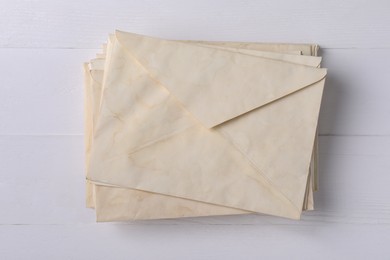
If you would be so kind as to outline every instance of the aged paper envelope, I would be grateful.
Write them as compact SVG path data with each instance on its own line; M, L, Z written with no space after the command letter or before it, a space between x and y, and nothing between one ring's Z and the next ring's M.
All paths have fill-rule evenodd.
M161 42L165 45L168 43L167 50L162 51L162 58L164 59L164 51L166 52L169 48L178 48L178 43L147 38L129 34L117 33L117 36L124 37L125 39L122 39L125 43L121 42L120 45L116 42L113 47L113 55L110 57L111 61L109 63L112 67L111 62L116 65L114 65L116 73L123 73L124 71L121 72L120 69L124 69L127 73L124 73L124 75L130 76L132 72L138 81L140 79L140 89L133 92L131 89L128 90L122 86L121 91L131 91L127 93L134 96L131 97L134 99L135 103L140 100L137 100L137 95L141 95L141 98L149 97L147 100L152 103L150 108L149 104L143 104L141 99L141 109L136 112L140 112L147 117L153 115L154 112L163 117L154 118L152 117L150 118L151 120L146 120L146 125L162 119L172 119L172 115L174 124L177 124L175 127L164 126L160 129L144 128L156 135L155 140L142 140L130 141L126 144L117 144L116 148L119 148L126 151L126 148L123 147L130 145L130 147L133 151L127 149L128 157L127 159L133 158L132 159L144 157L144 158L156 158L156 149L150 147L158 147L164 151L157 151L158 156L164 157L163 154L168 158L175 158L169 155L169 151L165 152L166 147L164 147L167 144L161 145L161 140L164 144L167 140L173 139L171 146L179 151L187 151L187 155L185 155L186 152L183 153L185 155L183 158L191 162L191 158L188 158L188 155L193 155L195 153L201 157L213 169L213 167L218 167L218 164L229 164L231 161L218 157L218 153L228 157L230 156L233 160L237 160L237 162L229 166L238 166L234 164L238 164L245 172L241 175L230 173L233 179L253 185L253 181L250 181L246 177L254 178L255 175L256 185L265 191L252 191L255 195L262 195L278 202L273 202L271 204L275 203L275 205L270 208L280 207L282 205L284 208L280 211L280 209L268 209L269 212L266 211L265 208L269 208L268 204L270 203L258 207L255 203L248 201L238 203L234 199L224 198L222 195L215 192L215 198L213 197L210 199L204 196L193 196L191 192L183 191L173 186L174 191L172 194L168 187L172 186L168 183L164 189L161 189L161 187L144 186L147 187L145 190L190 199L194 199L195 201L203 201L211 204L216 204L248 211L262 212L264 213L286 216L284 212L287 209L290 211L288 214L296 214L287 208L291 207L295 210L291 205L298 207L298 210L299 213L302 207L302 201L295 205L294 205L295 198L290 198L291 194L295 193L293 191L289 194L289 189L293 190L292 187L285 187L279 183L275 185L275 178L278 178L272 175L272 171L275 171L275 166L271 166L258 159L257 155L266 155L266 151L261 151L261 149L253 151L254 149L246 149L247 151L242 151L242 148L246 148L248 140L242 138L260 137L263 134L263 137L268 135L275 138L274 136L266 131L270 130L264 127L262 134L245 129L249 126L258 123L255 117L263 118L260 121L266 119L272 121L273 114L278 116L276 118L279 118L282 114L280 110L283 108L295 108L290 104L299 100L299 97L304 98L314 98L313 100L307 108L314 108L315 111L311 114L303 110L303 112L310 115L304 115L304 117L312 116L311 119L315 121L314 123L308 119L302 121L302 118L298 120L299 123L306 123L309 126L315 125L307 131L312 134L311 140L307 141L307 143L311 143L310 149L308 149L307 167L309 166L315 136L316 117L318 116L320 97L322 95L323 77L325 76L324 70L312 69L306 66L292 66L292 64L287 64L285 70L295 70L292 78L287 78L288 80L294 80L298 82L289 82L294 86L292 90L287 88L287 92L281 93L275 90L276 93L276 97L273 97L275 93L269 92L269 95L271 95L271 100L264 100L258 104L258 107L251 107L254 101L249 98L249 107L242 109L242 106L247 105L245 103L235 108L226 110L226 107L219 105L223 113L228 113L228 117L222 117L222 122L218 122L221 121L221 116L216 114L211 116L205 116L202 114L209 111L203 109L199 104L191 104L191 101L184 101L177 100L175 97L172 98L171 92L177 92L180 97L183 93L180 88L171 87L170 92L167 94L166 91L167 90L164 83L160 83L159 76L162 76L162 80L168 80L170 76L164 79L164 68L160 68L157 66L157 73L151 76L148 69L140 61L140 58L135 58L133 54L129 58L130 62L127 61L124 62L125 68L123 68L123 63L118 66L118 59L123 61L125 56L128 55L129 49L132 50L132 40L134 44L137 40L141 40L147 39L147 43L158 47ZM108 176L107 174L103 174L105 176L103 179L95 178L94 181L126 187L135 188L136 190L140 184L139 180L130 179L129 184L123 186L123 183L121 181L118 182L118 176L115 176L114 171L112 176ZM244 59L245 62L251 61L252 63L254 58L253 56L237 54L236 52L233 56L232 52L228 52L226 50L220 50L218 53L220 55L220 58ZM152 107L154 106L153 101L162 101L157 104L158 107L161 102L164 105L172 106L172 110L159 112L155 112ZM269 71L271 71L276 68L276 65L283 66L279 61L279 63L269 59L260 59L257 57L257 61L259 63L259 59L263 64L261 64L264 71L266 62L268 65L272 65L274 68L271 68ZM119 131L111 132L111 135L114 133L116 136L118 133L125 134L127 130L136 131L130 134L137 134L137 129L133 126L133 129L131 125L124 132L123 125ZM105 99L105 94L108 89L107 86L110 86L110 84L105 84L104 94L102 95L102 104L100 113L107 112L104 109L106 99ZM170 180L172 177L178 178L180 186L180 183L184 183L186 185L190 184L184 180L180 180L180 175L171 176L173 174L169 172L169 169L164 170L167 172L165 177L168 177ZM120 118L118 118L117 112L111 111L112 109L108 108L110 116L107 116L111 121L113 118L123 123ZM289 126L289 123L293 122L294 120L291 119L291 113L286 124L280 124L279 128L276 127L277 124L272 126L273 129L281 130L280 129L282 126ZM261 167L269 170L270 174L259 174L264 177L260 177L256 175L259 171L259 164ZM215 52L215 50L210 50L210 48L195 48L197 52L206 52L207 54L206 57L211 51ZM121 160L115 162L117 158L114 158L115 164L107 163L111 165L116 165L120 170L125 165ZM309 77L309 80L304 80L303 75L297 75L295 72L300 72L307 75L305 77L307 77L311 73L315 74L316 77ZM218 95L224 95L224 91L221 91L215 95L215 93L210 92L216 96L213 97L213 101L219 101L220 98ZM209 162L207 158L209 155L213 156L217 156L215 161ZM219 150L214 147L220 146L221 148L229 147L231 151ZM195 144L192 143L193 140L188 139L194 139L188 136L201 138ZM195 173L190 171L189 176L195 176L195 180L203 179L196 176ZM183 54L188 54L190 48L184 47ZM286 143L290 144L290 146L294 146L286 141L287 138L281 134L280 138L285 138L283 145ZM301 183L305 187L307 182L307 168L304 182ZM216 82L214 86L221 88L221 84L225 82ZM195 70L201 76L201 74L198 69L202 70L202 67L195 67ZM96 147L96 144L103 143L101 140L98 142L94 139L94 144L93 147ZM216 176L205 176L206 178L212 177L212 180L218 180ZM295 138L294 132L290 130L289 135ZM275 150L276 148L266 148L276 154ZM145 90L152 91L156 90L156 92L146 92L146 96L143 96ZM184 167L182 165L173 164L176 168ZM247 162L244 168L244 165L241 165L245 158ZM230 86L231 89L226 89L235 92L234 87ZM205 151L205 154L197 154L199 151ZM109 80L110 73L107 73L107 77L106 81ZM201 170L201 172L205 171L206 174L210 169ZM121 54L115 57L115 51ZM180 71L182 67L179 67L179 72L175 72L176 74L184 71ZM305 188L302 189L301 192L303 194L305 193ZM303 135L296 135L303 139ZM191 141L183 147L183 143L186 144L186 142ZM290 150L294 151L294 148L288 147ZM102 163L102 161L96 161L97 164ZM131 165L137 169L138 165ZM283 167L276 167L280 171ZM174 84L180 85L180 81ZM185 82L193 84L193 81ZM173 107L176 106L176 111L173 110ZM196 189L193 189L192 193L195 193ZM150 61L146 60L148 66ZM149 89L148 86L155 86ZM188 110L195 110L189 113ZM142 135L141 132L138 132L138 135ZM263 150L264 148L264 144L267 145L267 143L263 143ZM92 151L92 158L93 158L94 151ZM144 187L141 180L141 187ZM142 86L147 86L141 90ZM130 109L130 113L135 113ZM213 123L213 120L217 119L217 121ZM277 161L278 159L273 158L274 161ZM180 77L176 80L182 80ZM117 85L116 83L110 83L114 85ZM203 104L207 106L208 102ZM209 145L215 143L215 146ZM115 152L116 149L110 149ZM94 166L94 163L91 164L91 167ZM169 85L174 83L168 82ZM287 196L285 194L288 193L290 196ZM179 44L180 48L183 44ZM238 115L235 115L238 110ZM101 122L102 118L98 119ZM102 151L105 149L101 147ZM135 105L131 104L130 107ZM237 192L234 188L233 191ZM284 81L278 83L284 83ZM171 147L169 144L167 147ZM301 152L301 150L295 150ZM285 191L279 191L281 189ZM188 193L192 195L189 195L185 193ZM303 196L300 196L302 200ZM237 101L241 100L238 98ZM177 77L178 75L173 75ZM281 75L276 75L276 77ZM181 100L183 100L183 95ZM116 108L121 108L121 106ZM295 111L300 111L297 109ZM303 125L301 127L306 127ZM238 135L236 133L241 133ZM209 150L204 148L209 148ZM239 161L237 159L242 159ZM222 166L222 168L227 168ZM287 217L292 217L289 215ZM139 44L140 47L142 44ZM302 77L300 80L299 77ZM206 144L203 142L206 141Z

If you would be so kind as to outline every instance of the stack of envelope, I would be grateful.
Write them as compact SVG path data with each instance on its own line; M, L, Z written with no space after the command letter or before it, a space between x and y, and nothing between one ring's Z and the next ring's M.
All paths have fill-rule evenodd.
M313 210L313 193L317 188L317 125L326 74L326 69L320 67L321 58L317 56L318 46L309 44L275 44L232 42L180 41L167 40L124 32L116 31L103 46L103 50L96 58L85 64L85 118L87 207L95 208L98 221L117 221L258 213L294 219L299 219L303 210Z

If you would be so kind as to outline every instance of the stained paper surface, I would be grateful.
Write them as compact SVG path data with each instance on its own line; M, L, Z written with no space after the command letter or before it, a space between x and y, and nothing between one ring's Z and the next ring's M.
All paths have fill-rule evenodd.
M109 39L102 52L94 59L84 65L85 79L86 195L88 207L95 208L98 221L116 221L259 213L295 219L299 219L303 210L313 210L313 193L316 189L317 161L317 124L326 74L326 69L320 68L321 58L317 56L318 46L307 44L281 44L218 42L175 41L117 31Z

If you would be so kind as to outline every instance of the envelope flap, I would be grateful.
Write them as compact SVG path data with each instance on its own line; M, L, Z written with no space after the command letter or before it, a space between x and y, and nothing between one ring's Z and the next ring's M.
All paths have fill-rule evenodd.
M164 40L116 31L116 40L145 68L153 79L157 81L164 87L196 118L206 127L211 128L233 118L285 96L321 80L326 74L326 69L321 69L273 60L220 49L215 49L186 43Z

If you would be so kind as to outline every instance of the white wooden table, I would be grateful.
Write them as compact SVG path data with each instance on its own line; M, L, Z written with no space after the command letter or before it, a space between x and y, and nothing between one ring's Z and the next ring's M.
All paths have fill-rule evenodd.
M183 1L104 1L0 0L0 259L261 259L321 259L390 259L390 1L338 0L209 1L205 0ZM321 44L325 67L329 68L320 121L320 190L316 195L316 211L304 214L302 221L290 221L279 218L260 216L234 216L108 224L96 224L93 211L84 207L84 188L82 63L93 57L100 45L114 28L172 39L187 39L316 43Z

